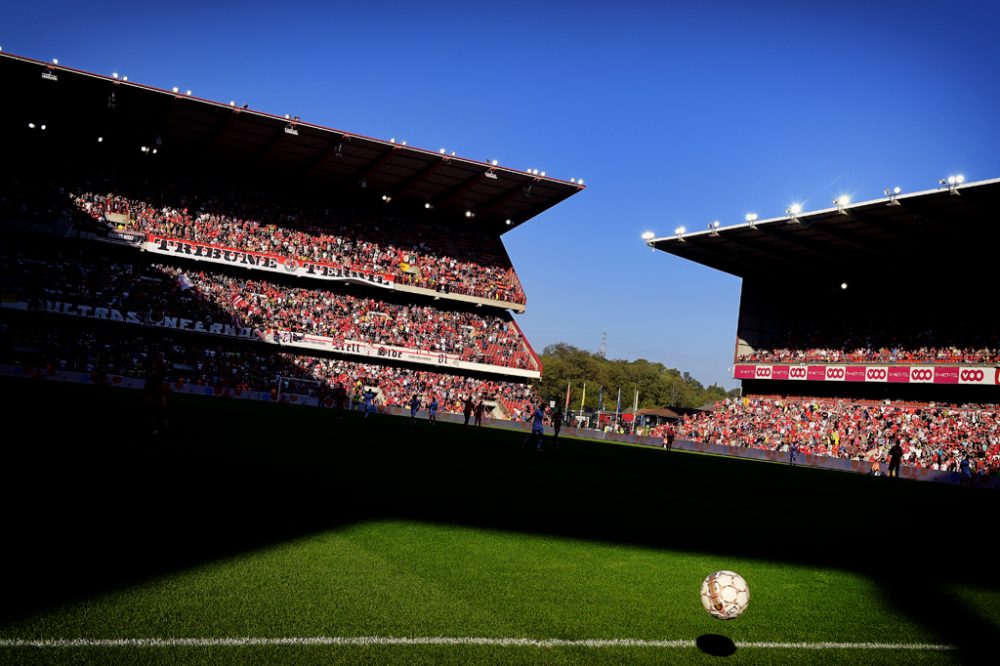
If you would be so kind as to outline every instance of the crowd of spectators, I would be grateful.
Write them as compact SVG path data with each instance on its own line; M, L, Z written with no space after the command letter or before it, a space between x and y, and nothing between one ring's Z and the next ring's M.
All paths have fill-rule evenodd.
M990 365L1000 361L1000 347L988 347L976 348L941 345L929 347L908 348L900 346L891 348L881 348L861 347L852 349L818 348L799 349L791 348L769 349L758 349L748 353L738 355L738 362L789 363L804 363L849 364L853 363L886 364L926 363L931 364L971 364Z
M47 372L57 370L91 373L94 383L107 383L110 376L145 378L154 364L162 361L166 368L166 379L173 386L192 385L239 391L260 391L278 395L279 377L285 389L314 396L330 396L335 385L341 383L351 396L359 397L369 386L378 391L383 405L406 406L415 393L424 404L436 396L443 411L461 413L465 398L499 404L504 402L538 402L530 386L515 383L466 377L413 369L273 352L269 349L253 343L227 343L203 337L150 333L134 329L66 327L58 328L2 323L0 327L0 362ZM514 417L502 409L491 413L496 417Z
M336 291L285 287L277 283L161 265L143 266L91 254L50 252L48 257L23 251L18 257L2 254L4 282L8 289L22 293L26 300L43 299L137 311L154 323L167 314L206 322L237 323L252 329L269 341L277 338L281 332L329 337L338 345L350 341L456 355L466 361L515 368L538 368L526 342L507 313L392 302Z
M309 207L299 201L293 209L275 201L242 193L238 196L198 193L195 189L175 194L160 185L142 193L75 191L70 196L72 204L90 218L119 229L205 243L243 251L258 252L322 264L373 275L385 276L396 283L524 305L525 294L499 236L423 222ZM107 213L119 213L125 221L107 222Z
M713 411L684 417L677 426L677 436L710 444L787 451L795 443L801 453L883 462L894 443L898 442L903 450L903 462L913 466L955 471L966 453L979 462L986 473L1000 474L1000 405L941 406L934 404L923 404L778 397L744 397L718 403Z
M800 325L788 327L781 335L769 336L767 341L755 345L752 351L737 354L737 361L773 363L865 363L992 364L1000 361L1000 329L993 319L961 319L952 310L978 314L981 308L947 308L941 312L912 307L902 304L898 308L911 311L907 316L883 309L875 313L829 318L803 313Z

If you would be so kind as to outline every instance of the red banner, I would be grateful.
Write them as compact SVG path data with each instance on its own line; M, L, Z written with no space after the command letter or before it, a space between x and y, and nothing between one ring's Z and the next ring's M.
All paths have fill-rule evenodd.
M980 366L940 366L844 365L808 365L736 364L734 368L734 379L838 381L876 383L943 384L981 385L993 386L1000 385L1000 367Z

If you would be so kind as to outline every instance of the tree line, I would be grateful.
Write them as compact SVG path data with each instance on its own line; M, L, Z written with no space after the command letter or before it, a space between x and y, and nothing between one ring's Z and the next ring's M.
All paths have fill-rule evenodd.
M597 409L601 391L603 386L603 410L615 411L619 386L623 411L632 408L635 388L639 390L639 408L684 407L701 407L729 397L738 397L739 389L727 390L716 384L705 387L688 373L643 359L634 360L606 359L597 354L562 343L546 346L541 356L544 367L543 378L535 381L535 388L543 399L556 401L561 407L564 403L568 381L571 386L570 410L579 410L585 382L586 386L585 406Z

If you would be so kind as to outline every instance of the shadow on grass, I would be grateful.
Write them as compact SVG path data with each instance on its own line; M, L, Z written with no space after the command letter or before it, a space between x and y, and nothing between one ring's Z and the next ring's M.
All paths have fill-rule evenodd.
M725 657L733 655L737 649L735 643L727 637L716 634L706 634L696 638L696 646L703 652L712 656L718 656Z
M2 380L5 401L14 413L35 414L31 437L8 442L2 494L6 543L0 623L52 606L223 557L359 521L394 519L426 521L853 570L881 584L887 600L925 627L934 639L959 646L971 660L999 644L998 628L971 611L946 590L948 585L965 583L996 590L1000 580L981 576L985 545L976 540L950 538L939 528L961 516L964 525L992 525L1000 507L995 493L972 494L956 488L712 457L573 441L537 453L519 447L524 434L441 423L433 428L382 415L365 420L349 413L339 420L325 410L177 397L171 403L173 429L167 438L151 439L142 433L139 395L125 391ZM726 648L725 638L707 634L698 646L710 654Z

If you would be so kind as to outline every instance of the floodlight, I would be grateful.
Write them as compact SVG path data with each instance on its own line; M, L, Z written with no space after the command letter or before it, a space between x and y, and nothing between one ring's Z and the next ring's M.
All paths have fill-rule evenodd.
M960 174L955 175L951 175L946 178L944 178L939 181L941 185L948 187L950 194L956 195L960 194L957 189L959 185L963 184L965 180L964 175Z
M802 211L802 204L797 202L790 205L785 211L789 218L788 222L797 224L800 223L798 216Z
M113 72L112 74L112 78L116 80L119 79L119 73L117 72Z
M52 62L54 63L52 64L58 65L59 63L59 62L58 58L53 58Z
M472 218L476 215L470 210L466 210L465 213L465 217L468 218Z
M655 234L651 231L645 231L641 236L642 239L648 243L650 241L655 237Z
M902 192L900 186L896 186L892 188L887 187L883 190L885 195L889 198L887 205L892 206L897 206L901 205L897 199L898 195Z
M848 283L846 282L842 282L840 285L841 290L845 290L848 289Z
M426 202L424 205L425 210L426 209L430 209L434 207L432 205L430 202Z
M512 224L512 220L508 218L509 219L506 219L505 223L507 226L511 226Z
M298 136L298 131L293 123L289 123L284 127L284 132L289 135Z
M31 129L35 129L35 125L33 122L29 122L28 124L28 128Z
M172 92L177 93L179 93L179 89L180 90L178 86L174 86L172 89Z
M718 236L718 230L721 225L719 221L715 220L707 225L707 227L710 231L710 236Z
M849 205L851 199L849 195L843 194L833 200L834 205L836 206L839 213L846 215L845 207Z
M103 137L99 136L97 139L98 144L103 142Z
M494 166L498 166L498 160L494 159L492 160L491 161L491 165Z
M683 235L686 231L686 227L682 226L678 226L680 227L675 228L675 234L679 236L679 235Z
M493 170L489 170L484 173L485 177L486 177L493 180L497 180L498 178L496 174L495 174Z

